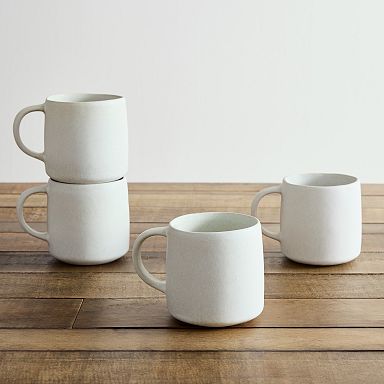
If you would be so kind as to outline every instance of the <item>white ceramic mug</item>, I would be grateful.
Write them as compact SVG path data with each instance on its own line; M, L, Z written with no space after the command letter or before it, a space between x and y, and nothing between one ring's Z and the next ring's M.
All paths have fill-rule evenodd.
M281 194L280 232L276 233L262 227L263 234L280 242L283 255L296 262L317 265L334 265L348 262L356 258L361 252L362 227L361 194L360 182L356 177L339 174L320 174L303 174L284 178L282 184L264 189L255 195L251 211L252 215L256 215L257 207L261 199L266 195L272 193L277 193Z
M216 327L232 325L248 321L256 317L262 312L264 303L264 272L262 239L260 222L255 217L234 213L211 212L184 215L172 220L168 226L153 228L145 231L136 239L133 249L133 260L138 275L148 284L166 294L168 309L172 316L182 321L197 325ZM166 282L156 278L147 271L142 262L140 249L145 239L157 235L167 237L166 271L167 275Z
M47 184L31 188L23 192L20 196L17 203L17 216L22 227L33 236L45 240L49 243L49 252L58 259L68 263L82 265L89 265L107 263L119 258L128 252L129 245L129 218L128 191L126 179L122 179L113 182L97 184L69 184L57 182L50 179ZM47 218L47 232L39 232L32 228L26 223L23 213L23 206L26 198L35 193L46 193L48 197Z
M128 167L128 136L125 99L121 96L97 94L68 94L66 95L56 95L48 97L44 104L27 107L21 110L15 117L13 128L15 140L20 149L27 154L44 162L47 174L54 180L71 183L95 183L113 181L126 175ZM20 136L20 123L25 115L35 111L45 112L44 147L44 153L36 153L24 145Z

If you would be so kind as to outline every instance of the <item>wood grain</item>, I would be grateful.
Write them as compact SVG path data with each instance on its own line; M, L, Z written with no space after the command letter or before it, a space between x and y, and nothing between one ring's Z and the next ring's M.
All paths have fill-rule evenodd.
M136 383L197 383L218 383L224 381L228 383L268 383L272 384L293 383L339 383L362 384L381 383L384 366L383 355L378 352L242 352L204 352L200 353L186 352L2 352L0 356L0 380L11 384L23 382L24 384L36 383L36 379L42 384L55 382L75 384L88 382L97 383L113 382L117 384Z
M212 193L208 192L202 193L180 192L158 193L148 192L144 193L136 192L129 193L129 202L131 207L160 207L171 206L175 208L179 207L194 208L204 208L208 207L215 208L227 207L232 208L242 208L249 209L256 194L252 192L242 193ZM362 208L379 208L384 206L384 196L362 196ZM24 203L24 207L47 207L47 198L46 194L33 194ZM272 207L276 208L280 207L281 201L280 195L273 194L265 197L259 202L259 207ZM19 195L15 194L2 194L0 197L0 207L16 207L16 205Z
M102 265L92 266L79 266L62 263L46 252L3 252L0 256L0 272L90 272L97 273L110 272L135 273L131 251L125 256L114 262ZM384 253L362 253L358 258L351 262L344 264L333 266L316 267L292 262L280 253L272 253L266 252L264 255L265 272L268 274L278 273L276 274L384 274ZM165 273L165 252L161 251L155 252L143 252L142 256L145 265L148 270L153 273Z
M9 384L34 384L38 382L42 384L61 383L61 384L106 383L124 384L129 383L167 383L202 384L223 383L297 384L301 383L324 384L324 383L373 384L381 384L384 372L384 354L377 352L198 352L50 352L17 352L9 351L0 353L0 381Z
M74 322L83 300L71 299L0 299L0 328L71 328Z
M167 311L164 295L143 283L134 272L130 253L116 262L98 266L73 266L59 262L47 253L47 244L24 233L17 222L15 206L19 193L35 184L0 184L0 336L0 382L13 383L127 383L163 382L192 383L240 382L249 383L382 383L384 375L384 239L384 185L363 185L363 254L353 262L339 266L323 267L307 266L291 262L280 253L279 243L265 237L265 309L259 317L245 324L225 329L206 329L187 325L172 318ZM131 247L137 234L151 227L162 226L181 214L204 211L234 211L249 214L249 208L255 192L271 184L136 183L129 185L131 214ZM164 279L165 261L165 239L154 238L145 243L144 262L148 269L159 277ZM35 229L46 229L46 195L35 195L26 201L25 215ZM272 231L278 229L280 196L272 195L262 200L258 215Z
M88 350L111 351L127 350L136 351L298 351L384 351L384 333L382 328L304 328L300 329L290 328L248 328L200 329L88 329L56 330L47 329L43 330L33 329L0 329L0 350L58 350L84 351Z
M219 211L226 212L231 212L235 211L239 213L250 214L250 208L239 208L223 207L219 208L211 207L182 207L178 208L172 207L130 207L131 222L144 223L142 222L155 223L160 222L167 223L178 216L191 213ZM280 209L271 207L263 207L258 209L257 216L263 223L279 223L280 219ZM384 223L384 208L367 208L363 210L363 222L366 223L380 224ZM25 217L28 222L45 222L47 215L47 208L38 207L34 208L24 208L24 213ZM16 222L17 220L15 208L2 208L0 211L0 222Z
M135 274L113 273L66 272L48 273L0 273L0 297L5 298L127 298L150 297L162 297L162 293L148 286ZM265 279L265 298L384 298L384 274L349 275L303 274L298 275L286 274L266 274ZM154 274L161 279L165 277L160 274Z
M18 222L0 222L0 233L23 233L25 232ZM40 222L36 223L33 223L33 228L39 231L46 231L47 229L47 223L45 222Z
M39 251L48 251L48 243L32 236L27 233L0 233L0 251L5 252L15 252L30 251L34 252ZM362 239L362 252L384 252L384 234L363 234ZM156 237L151 237L143 243L142 250L145 251L164 251L166 247L166 238L158 236ZM265 252L277 252L281 250L280 243L268 237L263 236L263 246ZM131 249L138 235L136 234L131 234L130 239L130 245Z
M235 192L239 193L250 192L256 192L262 189L277 184L275 183L128 183L129 192L147 192L179 192L186 191L195 193L196 192ZM0 194L20 193L31 187L44 184L45 183L0 183ZM362 184L362 195L384 195L384 184Z
M25 233L18 222L0 222L0 233ZM144 223L131 223L130 230L132 234L139 234L145 230L151 228L158 226L163 226L168 223ZM366 223L368 224L363 224L362 228L364 234L384 234L384 223L378 224ZM47 226L47 222L34 222L32 225L36 230L41 231L46 231ZM265 227L273 231L279 231L279 223L270 224L272 223L266 223Z
M262 327L384 327L384 299L267 299L262 313L258 318L238 326L247 328ZM83 304L75 322L74 328L111 328L115 327L142 328L171 328L190 327L189 325L176 320L168 313L165 298L147 299L86 299Z

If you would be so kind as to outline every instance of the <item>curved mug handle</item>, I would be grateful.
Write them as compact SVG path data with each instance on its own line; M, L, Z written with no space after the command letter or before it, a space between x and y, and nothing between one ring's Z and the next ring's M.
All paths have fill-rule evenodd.
M27 224L23 212L23 208L25 200L31 195L37 193L47 193L47 189L48 185L46 183L45 185L33 187L23 192L19 197L17 203L17 208L16 206L18 220L23 229L30 234L35 237L39 238L43 240L48 241L49 237L47 232L41 232L34 229Z
M252 203L251 210L251 214L252 216L256 216L258 205L261 199L268 194L274 193L278 193L280 194L282 193L281 189L281 185L277 185L279 186L274 186L266 188L258 192L255 197ZM281 241L281 232L273 232L267 229L262 224L262 233L267 236L278 241Z
M167 238L168 226L164 227L157 227L149 229L140 234L137 238L133 246L133 251L132 255L135 269L140 278L149 285L154 288L164 293L165 293L166 289L166 281L158 279L151 274L145 267L142 262L141 253L141 248L144 241L148 238L152 236L163 236Z
M16 143L21 150L28 155L37 159L44 161L44 152L40 153L34 151L28 148L23 142L20 135L20 124L23 118L28 114L32 112L39 111L45 113L45 104L39 104L41 105L36 105L25 108L18 112L14 120L13 127L13 132Z

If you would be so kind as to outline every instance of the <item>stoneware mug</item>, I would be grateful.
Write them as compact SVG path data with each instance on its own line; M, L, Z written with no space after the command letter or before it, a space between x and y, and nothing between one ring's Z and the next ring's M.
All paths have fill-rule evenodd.
M168 226L153 228L145 231L136 239L133 249L133 259L137 274L149 285L166 294L168 310L178 320L197 325L215 327L228 326L248 321L256 317L262 312L264 303L264 272L262 239L260 222L254 217L240 214L214 212L216 213L198 213L181 216L172 220ZM167 275L166 281L159 280L148 272L142 262L140 250L145 239L158 235L167 237L166 271Z
M348 262L356 258L361 253L362 229L361 194L360 182L356 177L340 174L303 174L284 178L283 182L279 185L266 188L257 193L253 201L251 211L252 215L256 215L258 203L266 194L277 193L281 194L280 232L273 232L262 226L263 234L280 242L283 254L290 259L297 262L315 265L334 265Z
M31 235L47 241L49 245L49 252L58 259L68 263L82 265L89 265L107 263L119 258L128 252L129 245L129 220L128 191L126 179L122 178L117 181L99 184L69 184L57 182L51 179L44 185L31 188L23 192L20 196L17 203L17 216L22 227ZM40 232L32 228L26 223L23 213L23 206L26 198L35 193L46 193L48 197L47 220L48 232Z
M121 178L127 173L128 161L128 136L125 100L122 96L98 94L68 94L51 96L46 99L45 103L24 108L15 117L13 128L15 140L20 149L27 154L44 162L47 174L54 180L71 183L96 183L112 181ZM20 138L20 123L24 116L35 111L42 111L45 115L44 144L44 153L38 153L28 148Z

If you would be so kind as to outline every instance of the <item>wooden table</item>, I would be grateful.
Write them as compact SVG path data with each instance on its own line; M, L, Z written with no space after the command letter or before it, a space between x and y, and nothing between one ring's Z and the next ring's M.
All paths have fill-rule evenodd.
M24 184L0 184L0 383L108 383L147 382L214 383L218 382L297 383L384 383L384 213L384 185L367 185L363 187L363 252L357 260L346 265L316 268L293 263L282 256L277 242L264 237L265 256L266 292L265 310L259 318L237 327L222 329L206 329L188 326L173 319L168 315L163 295L145 284L134 273L130 254L118 261L107 265L85 267L73 266L58 262L47 253L47 243L22 232L16 218L15 205L19 193L32 185ZM232 211L249 213L253 194L266 185L246 184L131 184L130 189L132 242L143 229L166 223L176 215L201 211ZM145 242L144 262L150 271L160 275L164 274L164 238L157 237ZM36 229L44 229L46 220L46 200L44 195L35 195L26 202L25 215ZM279 196L270 196L262 201L258 218L275 228L279 220Z

